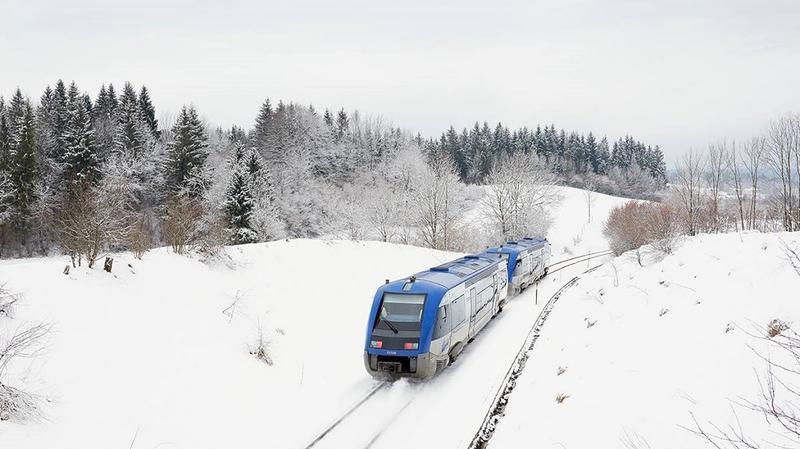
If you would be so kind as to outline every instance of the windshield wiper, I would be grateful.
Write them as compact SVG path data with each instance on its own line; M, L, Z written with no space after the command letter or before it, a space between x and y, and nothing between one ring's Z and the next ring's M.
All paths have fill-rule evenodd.
M395 325L394 325L387 319L383 318L381 321L387 324L394 333L398 335L399 331Z

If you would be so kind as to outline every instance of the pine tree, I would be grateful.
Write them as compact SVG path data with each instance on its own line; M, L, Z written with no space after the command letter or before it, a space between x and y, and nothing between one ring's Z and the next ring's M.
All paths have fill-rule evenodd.
M165 173L166 182L168 190L175 194L186 194L192 197L197 198L201 196L207 187L207 181L205 173L205 164L208 156L206 133L194 107L188 107L184 106L179 115L177 122L172 128L173 140L168 146Z
M160 132L158 129L158 121L155 116L155 109L150 98L149 93L146 87L142 86L139 96L139 109L144 121L148 127L153 138L156 139L160 136Z

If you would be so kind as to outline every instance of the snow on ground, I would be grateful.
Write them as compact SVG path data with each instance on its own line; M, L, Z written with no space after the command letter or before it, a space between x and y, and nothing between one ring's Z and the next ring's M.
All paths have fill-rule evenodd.
M584 278L558 301L522 375L490 446L496 448L586 448L590 447L705 448L709 445L680 426L693 428L692 412L705 427L736 425L734 409L748 433L786 444L786 440L764 431L764 417L733 405L744 400L759 401L756 373L763 374L767 366L758 354L767 355L767 343L751 334L765 335L767 324L775 318L788 322L800 323L800 279L782 252L782 242L800 242L800 234L753 234L703 235L687 239L674 254L639 267L634 258L627 254ZM569 395L561 404L556 401L557 395Z
M25 296L13 320L0 316L0 332L8 333L39 321L53 324L46 353L14 365L10 383L29 389L44 398L44 419L31 423L0 422L0 447L26 449L60 447L104 448L129 446L135 435L135 448L301 447L376 384L364 371L362 359L365 325L374 291L386 278L395 279L455 258L458 254L377 242L291 240L228 248L229 264L214 266L158 248L139 261L127 254L117 254L113 274L83 267L62 275L66 257L0 261L0 281ZM330 447L341 447L356 434L376 448L403 447L411 437L439 448L463 447L472 437L540 307L554 290L585 265L554 275L518 297L478 337L451 368L429 383L398 382L343 425ZM568 247L574 252L605 247L599 230L610 207L625 200L598 195L593 221L587 225L585 205L578 189L561 188L564 199L556 213L550 239L555 249ZM274 366L262 364L248 353L260 330L270 344Z

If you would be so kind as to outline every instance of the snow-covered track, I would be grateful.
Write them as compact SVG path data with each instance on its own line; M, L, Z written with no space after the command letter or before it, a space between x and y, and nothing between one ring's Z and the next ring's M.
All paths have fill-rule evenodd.
M612 254L612 250L602 250L583 254L560 260L552 263L547 266L548 274L578 263Z
M313 447L327 436L332 431L377 393L391 384L385 381L378 384L356 403L349 408L332 423L312 441L308 445L304 446L304 449L309 449Z
M544 306L532 326L527 336L499 387L494 399L486 414L480 427L469 446L470 449L482 449L486 447L494 432L499 421L503 416L505 408L516 385L516 380L522 372L533 348L550 313L558 300L566 291L577 283L581 276L590 273L603 265L599 264L586 270L580 274L572 278L560 287L550 298ZM559 270L573 264L583 262L589 259L586 254L571 259L584 258L553 271ZM601 257L600 253L590 257Z

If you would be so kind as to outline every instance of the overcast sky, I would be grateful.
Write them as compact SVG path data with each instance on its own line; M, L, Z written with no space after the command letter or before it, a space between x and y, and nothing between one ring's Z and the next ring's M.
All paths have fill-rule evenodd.
M0 0L0 93L7 97L18 86L36 101L44 87L59 78L74 80L94 97L101 83L147 85L159 112L175 112L183 103L194 103L209 123L250 127L260 104L267 97L324 107L354 109L381 115L404 128L432 136L452 124L461 129L477 120L500 121L513 127L543 123L614 138L629 133L648 143L662 145L670 165L685 149L703 147L711 141L746 137L761 131L772 118L789 111L800 111L800 0L565 0L504 2L490 1L241 1L70 1Z

